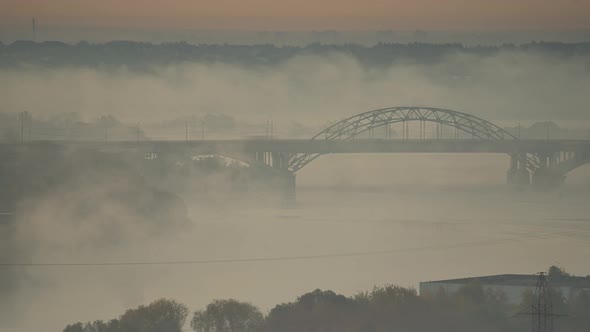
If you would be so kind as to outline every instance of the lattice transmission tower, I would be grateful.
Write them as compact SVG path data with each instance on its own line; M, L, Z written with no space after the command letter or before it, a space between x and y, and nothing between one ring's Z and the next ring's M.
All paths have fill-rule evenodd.
M538 279L531 308L532 328L532 332L553 332L553 317L554 319L552 300L545 273L541 272Z
M531 311L523 313L521 314L530 315L531 317L531 322L532 332L553 332L554 324L554 318L563 315L553 314L553 305L551 295L551 291L547 279L547 275L543 272L539 272L538 278L531 306Z

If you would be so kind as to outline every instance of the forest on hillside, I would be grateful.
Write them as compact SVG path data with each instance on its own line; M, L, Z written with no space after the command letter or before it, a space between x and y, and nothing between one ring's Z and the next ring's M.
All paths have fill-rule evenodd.
M185 42L153 43L126 41L113 41L105 43L95 43L81 42L72 44L56 41L41 42L25 41L16 41L9 44L0 44L0 68L25 67L32 65L43 66L86 66L103 67L124 65L132 69L147 69L152 65L164 65L190 62L231 63L241 65L260 65L281 63L296 56L321 56L336 53L345 54L354 58L364 65L373 66L387 66L400 61L408 61L418 63L431 63L440 61L449 56L459 54L479 56L493 56L506 52L563 57L584 57L590 55L590 43L533 42L519 45L507 44L496 46L467 46L456 43L440 44L418 43L399 44L381 43L371 46L365 46L354 44L325 44L315 43L305 46L278 46L271 44L248 45L212 44L190 44Z

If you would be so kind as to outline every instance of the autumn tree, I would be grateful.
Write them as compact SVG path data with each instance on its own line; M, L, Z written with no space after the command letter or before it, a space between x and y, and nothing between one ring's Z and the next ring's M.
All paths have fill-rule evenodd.
M241 302L231 299L227 300L216 300L209 304L204 311L196 311L191 322L191 327L198 332L249 332L260 331L264 323L264 319L263 315L258 308L249 303Z
M188 308L184 305L168 299L159 299L146 306L141 306L135 309L128 310L120 317L118 327L120 331L129 332L180 332L185 322L188 312Z

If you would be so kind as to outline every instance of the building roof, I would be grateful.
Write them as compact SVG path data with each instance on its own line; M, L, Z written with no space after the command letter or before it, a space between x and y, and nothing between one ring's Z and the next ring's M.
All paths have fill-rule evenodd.
M483 276L453 279L433 281L423 282L426 283L435 283L458 284L466 284L472 282L478 282L482 284L491 285L518 286L536 286L538 275L512 274L503 274L501 275ZM581 277L577 276L559 276L554 278L549 277L549 283L553 286L583 288L590 288L590 276Z

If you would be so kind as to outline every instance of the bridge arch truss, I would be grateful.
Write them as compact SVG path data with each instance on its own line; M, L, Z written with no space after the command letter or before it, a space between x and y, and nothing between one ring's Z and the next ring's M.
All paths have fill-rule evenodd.
M502 128L484 119L462 112L442 108L428 107L415 107L401 106L374 110L351 116L328 127L317 134L310 140L349 140L354 139L368 131L370 138L373 138L373 129L381 127L385 127L386 138L390 138L392 124L402 123L402 139L409 139L409 122L420 122L420 138L426 138L426 122L437 123L436 132L437 139L441 137L443 126L455 128L455 139L459 132L465 133L474 139L487 140L515 140L519 139ZM289 161L289 170L295 173L322 154L303 153L292 156ZM527 158L526 163L528 168L534 168L534 161Z

